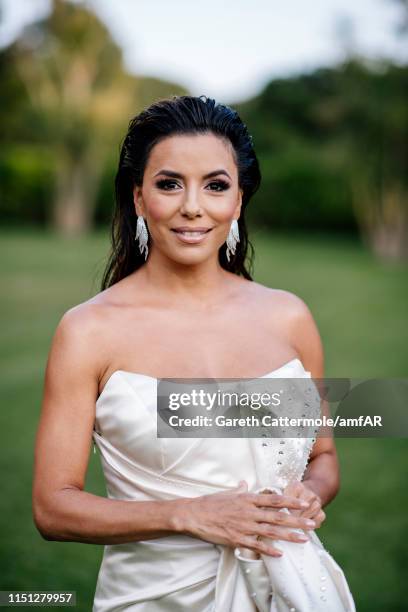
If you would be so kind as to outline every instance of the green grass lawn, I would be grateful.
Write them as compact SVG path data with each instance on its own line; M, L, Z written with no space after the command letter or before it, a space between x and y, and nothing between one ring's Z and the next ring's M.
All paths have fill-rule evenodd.
M2 493L0 497L1 545L0 590L76 590L79 611L90 611L103 547L95 545L43 541L34 526L31 515L31 493L34 438L41 404L44 371L50 342L59 319L67 309L97 293L108 247L108 230L86 238L70 240L31 230L1 230L0 235L2 272L1 329L1 457ZM407 268L400 265L379 263L353 239L300 235L284 236L257 232L250 238L256 247L255 280L272 287L290 290L306 301L315 317L325 348L325 374L329 377L408 377L408 299ZM407 609L406 596L408 512L407 505L408 441L404 439L340 439L337 443L342 469L342 488L337 498L327 509L327 521L318 533L327 548L343 567L355 597L359 612L402 611ZM86 489L96 494L106 495L98 454L91 453Z

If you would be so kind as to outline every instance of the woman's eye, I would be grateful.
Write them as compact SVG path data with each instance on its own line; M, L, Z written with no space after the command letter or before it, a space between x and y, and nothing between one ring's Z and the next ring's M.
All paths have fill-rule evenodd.
M229 188L229 184L227 182L220 180L216 180L218 181L212 181L211 183L207 186L212 188L209 190L218 191L223 191Z
M179 186L176 180L170 179L163 179L158 181L157 181L156 185L158 188L166 191L173 190ZM229 188L229 184L222 180L211 181L207 186L212 191L223 191Z
M163 180L159 180L156 184L160 189L167 190L171 190L175 184L176 187L177 186L177 182L173 180L169 179L161 179Z

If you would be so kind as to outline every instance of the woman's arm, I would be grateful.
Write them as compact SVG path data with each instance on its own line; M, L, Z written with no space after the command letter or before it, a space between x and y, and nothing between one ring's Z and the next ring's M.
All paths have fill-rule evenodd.
M322 509L334 498L339 489L339 475L338 462L333 441L329 438L321 438L316 441L302 482L295 482L291 483L284 489L283 493L309 502L309 508L302 511L291 511L295 514L305 517L311 518L316 521L317 527L320 527L326 517L325 513Z
M338 493L340 485L339 469L337 455L333 440L332 438L321 438L316 441L310 457L310 460L304 475L303 483L317 495L320 501L321 507L325 507Z
M177 505L176 501L151 502L113 500L83 491L92 442L92 433L95 416L95 403L98 393L98 372L103 371L98 340L98 332L100 313L97 305L85 304L69 310L62 318L55 332L46 368L42 410L35 443L33 494L32 498L34 522L44 539L107 544L112 544L159 537L172 533L172 515Z
M311 452L308 465L304 475L303 483L317 498L316 509L318 504L323 508L335 497L339 490L340 480L338 459L334 439L327 427L324 432L324 437L318 437ZM315 321L307 305L299 298L292 294L291 307L291 338L306 370L311 372L312 379L324 379L324 356L321 338ZM330 415L325 399L322 403L322 414ZM313 516L312 507L302 514ZM312 495L301 496L312 502ZM293 486L288 492L294 493Z

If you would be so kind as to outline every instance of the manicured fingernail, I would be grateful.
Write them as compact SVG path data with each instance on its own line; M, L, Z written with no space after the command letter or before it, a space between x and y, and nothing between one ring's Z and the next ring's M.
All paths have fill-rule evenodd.
M301 501L301 505L302 507L307 508L309 507L309 503L305 501Z
M305 542L309 540L309 538L303 535L299 535L298 538L300 541Z
M315 521L308 519L305 521L306 525L313 527L317 526L316 525Z

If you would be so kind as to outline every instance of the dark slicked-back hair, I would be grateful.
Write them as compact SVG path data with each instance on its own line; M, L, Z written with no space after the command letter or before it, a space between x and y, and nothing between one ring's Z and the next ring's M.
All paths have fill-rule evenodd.
M134 239L137 220L133 197L134 185L142 186L144 172L151 150L161 140L172 135L212 133L231 143L238 171L239 188L243 191L241 213L238 222L240 240L237 244L235 255L231 255L229 262L226 256L226 242L219 248L219 263L225 269L252 281L253 245L249 242L245 219L245 209L252 196L258 189L261 179L259 166L250 134L236 111L205 96L175 96L153 103L130 121L128 131L121 147L119 165L115 180L116 207L113 214L111 230L111 251L107 265L102 278L101 289L109 287L139 268L146 262ZM245 265L249 260L249 272Z

